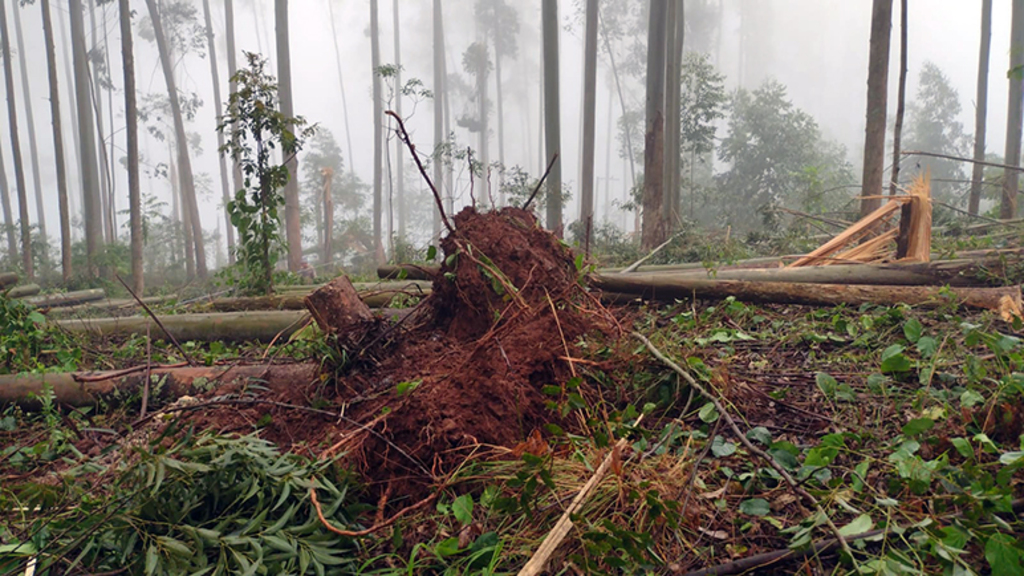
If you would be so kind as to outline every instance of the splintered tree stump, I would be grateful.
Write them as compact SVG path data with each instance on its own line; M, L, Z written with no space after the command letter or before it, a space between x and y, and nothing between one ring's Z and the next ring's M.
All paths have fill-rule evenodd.
M346 344L358 343L366 333L374 324L374 317L370 309L361 299L348 277L340 276L305 297L304 301L307 308L322 331L329 334L335 334Z

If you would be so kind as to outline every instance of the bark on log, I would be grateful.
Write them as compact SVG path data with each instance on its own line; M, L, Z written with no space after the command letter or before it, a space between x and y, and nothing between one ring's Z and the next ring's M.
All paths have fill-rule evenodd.
M39 402L32 397L41 394L47 385L53 390L57 402L76 407L96 405L99 401L115 404L137 391L144 385L147 374L145 368L140 366L133 369L116 371L11 375L0 375L0 404L16 403L27 409L39 409ZM151 390L167 400L203 392L241 380L258 380L262 386L284 388L311 382L317 378L318 365L306 363L282 365L251 365L200 367L151 368Z
M347 277L343 276L334 279L323 287L308 295L304 299L307 308L322 331L329 334L335 334L340 338L344 337L349 343L361 341L362 337L374 324L374 318L368 306L361 301L360 297Z
M34 284L28 284L15 286L9 289L6 294L8 298L24 298L38 294L41 290L40 285Z
M104 299L106 295L103 288L85 290L62 293L50 294L27 298L24 301L28 304L38 307L61 307L96 301Z
M731 296L739 300L752 302L815 305L835 305L844 304L855 306L866 303L885 305L906 304L918 306L933 307L945 304L948 300L942 295L945 288L932 286L883 286L781 282L754 282L735 280L716 280L687 278L674 275L646 275L639 277L632 275L596 275L591 277L591 286L607 292L630 294L647 299L670 300L693 298L722 299ZM1019 286L995 288L949 288L960 306L1001 311L1001 298L1007 295L1020 310L1021 295Z
M190 341L250 341L269 342L280 334L280 339L286 339L305 324L309 317L307 313L300 311L272 311L246 314L242 312L169 315L160 317L161 321L179 342ZM57 320L56 324L70 332L102 337L118 336L123 337L147 333L147 325L153 339L163 339L163 333L150 317L135 316L120 318L76 319Z
M18 280L17 274L13 272L4 272L0 274L0 289L16 284Z
M307 294L296 292L270 296L229 298L213 300L209 304L210 309L218 312L241 311L274 310L306 310L304 301ZM397 290L391 289L372 291L360 291L356 293L365 305L371 308L381 308L388 305L401 295L428 296L431 292L429 287L425 289L413 287L407 290Z

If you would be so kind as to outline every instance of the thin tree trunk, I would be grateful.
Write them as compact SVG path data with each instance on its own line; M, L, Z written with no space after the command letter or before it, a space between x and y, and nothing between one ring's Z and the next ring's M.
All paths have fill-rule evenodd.
M497 133L499 160L498 183L498 205L503 206L506 204L505 193L502 185L505 166L504 141L503 100L502 75L502 54L497 44L495 44L495 79L497 111Z
M326 167L322 169L323 177L323 215L324 219L323 230L323 255L320 263L326 266L333 261L333 239L334 209L332 191L331 189L334 172L331 168Z
M178 166L183 204L183 208L187 214L186 221L190 226L194 242L196 273L200 279L205 279L207 274L203 234L199 214L185 129L169 51L162 27L159 10L156 5L156 0L145 0L153 24L154 32L169 98L175 130L175 138L177 146Z
M398 224L398 236L400 241L404 243L407 223L407 210L405 198L404 169L404 147L401 141L396 138L396 189L395 202L397 202ZM396 85L395 98L395 112L402 118L402 81L400 31L400 23L399 0L394 0L393 5L394 60L396 67L395 81Z
M143 264L143 239L140 188L138 133L133 44L131 25L131 11L128 0L119 0L121 43L124 83L129 197L132 284L136 294L142 296L144 289Z
M76 85L73 75L74 61L69 52L71 44L68 39L63 19L58 18L58 27L61 37L61 43L64 63L63 70L68 93L72 95ZM82 171L82 156L80 139L76 137L71 138L74 150L74 155L73 159L79 183L83 182ZM77 134L79 126L78 110L73 96L69 96L69 114L72 130ZM68 199L69 211L72 217L76 214L83 216L80 207L76 205L76 193L69 191ZM72 227L71 230L73 239L75 231ZM78 195L81 197L81 190Z
M667 234L662 217L664 166L664 94L666 66L665 59L666 54L667 2L653 2L650 8L647 65L644 191L642 202L642 228L641 245L647 251L665 242Z
M15 35L17 44L25 111L26 124L28 131L28 141L34 189L34 195L37 211L37 218L40 235L44 243L48 242L45 218L45 213L42 194L36 134L30 86L25 54L25 48L20 16L20 8L17 2L13 6ZM43 254L44 258L49 255Z
M666 235L680 225L681 187L681 175L680 171L681 157L681 69L685 27L683 0L671 0L668 7L670 15L667 21L667 34L666 47L668 51L665 94L666 117L665 138L665 167L662 215Z
M1005 152L1004 161L1008 166L1019 167L1021 162L1022 119L1024 119L1024 61L1024 0L1012 0L1012 14L1009 77L1009 93ZM1017 211L1017 198L1019 173L1015 170L1005 170L1000 218L1005 219L1015 218Z
M290 158L285 158L290 177L284 187L285 207L286 239L288 247L288 267L291 272L296 273L300 270L302 261L302 242L298 185L298 156L293 154ZM288 0L275 0L276 44L278 59L278 82L281 113L287 118L294 118L294 110L291 77L288 8Z
M545 134L545 145L548 161L557 155L547 179L546 202L546 227L561 237L562 224L560 127L559 62L559 25L557 0L542 0L542 35L544 71L543 71Z
M72 50L74 61L76 104L77 109L80 159L80 173L82 182L83 216L85 230L88 274L94 278L99 275L96 260L103 245L101 201L99 197L100 189L94 132L94 118L91 104L89 71L85 38L84 19L81 0L69 0L71 27Z
M9 184L6 173L5 164L3 159L2 146L0 144L0 199L2 202L4 217L4 226L6 233L8 248L8 256L10 264L14 265L16 259L19 253L17 246L17 242L15 230L15 222L13 218L12 209L9 191Z
M234 27L234 19L233 0L224 0L225 14L225 32L227 48L227 58L229 78L229 94L237 92L237 84L235 77L237 69ZM232 160L232 176L233 188L231 196L244 187L240 165ZM230 265L235 263L235 250L231 249L228 256ZM229 240L233 235L233 226L229 226L230 233ZM232 125L232 134L234 134L234 125Z
M210 63L213 89L216 120L219 125L223 116L222 103L220 91L220 80L216 55L216 48L212 26L209 0L203 0L203 6L206 32L209 52L208 59ZM226 206L232 197L228 183L226 154L220 151L224 146L224 136L222 131L217 130L217 145L220 177L224 206L223 210L226 229L228 253L233 254L235 246L234 229Z
M973 158L977 161L984 161L986 144L988 80L991 41L992 13L992 0L982 0L981 33L976 98L975 133ZM972 215L977 215L979 211L984 172L984 166L978 162L973 165L972 181L968 206L968 212Z
M908 31L908 25L907 0L901 0L901 29L900 52L900 68L898 85L897 106L894 130L893 162L891 170L890 196L896 196L900 168L901 150L901 141L905 104L906 82L908 67L907 61Z
M101 172L100 200L101 204L102 232L108 244L114 241L110 220L111 186L112 179L108 162L103 122L100 76L100 65L92 61L92 82L90 86L90 97L95 117L98 143L99 159L99 165ZM97 32L98 27L95 16L95 2L87 1L91 30L89 39L91 43L91 51L96 51L98 47Z
M439 193L443 193L444 189L443 173L444 169L440 154L446 138L444 131L444 109L443 105L445 80L444 73L444 45L442 21L443 16L441 0L433 0L433 11L432 15L433 27L433 66L434 100L433 104L435 153L434 164L434 184ZM433 228L433 239L439 239L441 228L440 211L434 207Z
M488 89L487 75L488 77L489 53L485 37L477 42L483 45L483 62L479 63L480 67L477 72L476 81L478 104L478 111L480 122L479 145L480 162L482 167L481 205L493 207L491 200L490 185L488 142L489 138L489 115L487 107Z
M49 0L40 0L43 23L45 48L48 65L49 91L52 122L52 131L54 147L60 220L62 277L65 284L70 281L72 273L70 215L68 200L68 192L61 118L59 91L53 29Z
M114 176L117 171L117 156L115 148L115 132L113 104L114 96L113 86L109 86L106 91L108 110L108 125L110 137L108 159L108 174L110 179L109 190L109 201L108 212L111 241L117 241L117 180ZM103 35L105 64L109 75L113 74L113 68L110 61L109 36L109 28L105 25L106 5L104 5L104 18Z
M861 216L866 216L878 208L881 204L879 197L883 188L884 154L884 144L886 128L886 117L892 0L873 0L871 35L870 39L866 123L862 185Z
M23 270L29 279L34 278L29 217L28 212L26 185L19 138L12 63L10 52L10 40L5 7L0 3L0 34L2 34L2 46L5 77L5 86L8 103L9 130L12 147L12 152L19 203L19 214L22 246L21 250Z
M382 207L383 194L382 148L383 142L382 123L383 119L381 81L378 72L380 61L378 12L378 0L370 0L370 12L371 56L373 96L373 114L372 118L374 133L373 216L373 230L375 245L375 256L379 264L385 260L384 254L382 232Z
M602 24L601 28L605 49L608 55L623 117L624 119L627 112L627 108L615 59L610 43ZM631 180L630 187L636 186L635 162L633 156L633 150L631 128L629 122L625 122L624 130L625 134L627 153L624 155L628 158Z
M582 119L583 131L581 197L579 218L584 230L584 246L590 248L594 217L594 185L595 143L596 89L597 57L597 40L599 0L587 0L585 9L584 90L583 115Z
M340 50L338 42L338 35L333 10L333 0L327 0L334 48L338 75L339 87L341 96L343 116L345 123L345 131L347 146L347 163L349 171L354 171L353 154L353 150L345 90L345 85L343 79Z

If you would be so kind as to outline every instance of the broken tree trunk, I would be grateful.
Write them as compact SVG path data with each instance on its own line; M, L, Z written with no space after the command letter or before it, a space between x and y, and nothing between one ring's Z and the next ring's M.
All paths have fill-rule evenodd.
M373 315L368 306L361 300L348 277L340 276L304 298L305 305L321 330L328 334L335 334L343 347L357 344L376 323Z
M115 405L142 389L147 377L146 366L139 366L131 369L115 371L10 375L0 375L0 404L15 403L27 409L39 409L38 397L48 386L53 392L57 403L77 407L95 405L101 401ZM238 382L258 381L261 386L283 388L314 381L317 376L318 364L307 364L264 365L249 365L200 367L152 367L150 372L151 391L168 400L211 390L217 387Z
M845 305L856 306L867 303L882 305L908 304L916 306L933 307L947 304L946 289L952 295L956 303L962 306L1000 311L1009 304L1020 311L1021 295L1019 286L992 288L948 288L932 286L890 286L781 282L755 282L735 280L718 280L689 278L672 275L644 275L639 277L631 275L600 275L591 277L591 285L606 292L629 294L648 299L669 300L693 298L722 299L732 296L741 301L809 305Z
M9 289L6 294L8 298L24 298L38 294L41 290L40 285L34 284L28 284L16 286Z
M24 299L25 302L33 306L40 307L60 307L73 305L101 300L107 296L102 288L43 295Z
M276 337L286 340L309 320L309 314L299 311L268 311L270 312L247 313L241 312L169 315L160 317L162 323L179 342L192 341L249 341L270 342ZM135 316L120 318L81 319L57 320L56 324L70 332L103 337L124 337L147 333L147 326L154 339L163 339L164 333L150 317Z

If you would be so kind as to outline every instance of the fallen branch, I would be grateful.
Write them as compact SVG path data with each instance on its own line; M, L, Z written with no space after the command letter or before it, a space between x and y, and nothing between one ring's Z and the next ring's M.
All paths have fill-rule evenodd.
M195 364L191 357L185 352L175 337L164 325L161 321L124 280L119 275L115 274L115 277L136 301L153 320L161 330L169 339L182 356L189 364L194 366Z
M559 155L558 153L554 153L545 170L545 171L532 192L529 198L524 203L521 208L524 210L528 210L531 203L532 203L542 186Z
M106 296L105 292L102 288L43 295L33 297L25 298L23 302L36 307L62 307L103 300Z
M393 111L389 110L384 113L394 118L398 125L397 132L401 141L407 146L422 176L430 188L438 209L441 220L450 233L454 233L454 229L447 216L444 210L442 199L439 192L430 178L417 153L415 146L412 142L401 117Z
M682 234L682 232L678 232L652 250L645 256L641 258L620 272L618 273L625 274L632 273L642 265L642 263L648 260L667 246L677 237Z

